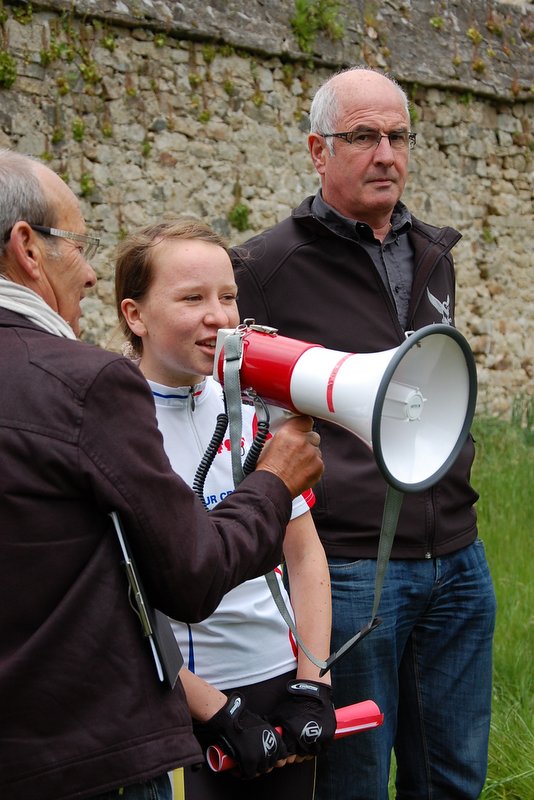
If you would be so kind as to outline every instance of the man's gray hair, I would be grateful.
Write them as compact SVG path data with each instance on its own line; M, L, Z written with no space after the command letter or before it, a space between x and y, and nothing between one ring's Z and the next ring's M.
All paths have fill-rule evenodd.
M23 220L31 224L54 227L56 219L56 214L53 206L46 198L41 184L32 163L41 163L29 156L19 154L7 149L0 149L0 253L4 251L5 244L11 230L17 221Z
M338 71L319 87L313 99L310 110L310 132L318 134L335 132L340 114L339 102L333 79L342 74L355 71L375 72L382 75L393 84L401 96L405 107L407 118L410 119L408 97L398 82L391 75L369 67L365 65L360 65ZM327 146L331 155L334 155L334 145L332 139L327 139Z

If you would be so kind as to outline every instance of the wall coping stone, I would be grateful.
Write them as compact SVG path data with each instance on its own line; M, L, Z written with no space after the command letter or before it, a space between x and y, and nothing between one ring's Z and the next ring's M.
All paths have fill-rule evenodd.
M36 9L46 9L102 19L114 24L163 32L167 35L228 45L266 56L299 61L334 69L360 63L383 69L393 69L397 80L495 99L524 100L534 95L534 9L532 3L490 2L486 0L450 0L439 5L425 0L383 0L379 3L351 0L339 4L339 17L345 29L343 40L335 41L322 34L317 36L311 53L303 53L291 28L291 20L295 13L294 0L212 0L207 5L194 0L183 2L174 0L38 0L31 5Z

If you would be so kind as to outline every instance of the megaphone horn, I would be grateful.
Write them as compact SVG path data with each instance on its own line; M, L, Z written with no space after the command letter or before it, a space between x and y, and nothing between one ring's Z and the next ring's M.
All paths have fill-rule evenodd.
M251 389L269 404L334 423L352 432L372 449L377 465L388 484L403 492L416 492L433 485L446 473L456 459L469 431L475 410L477 385L475 360L466 339L453 327L443 324L430 325L410 333L399 347L376 353L361 354L331 350L318 345L278 335L276 329L255 325L248 321L237 329L221 329L218 334L214 371L214 377L224 384L224 341L228 335L238 333L242 338L240 381L242 389Z

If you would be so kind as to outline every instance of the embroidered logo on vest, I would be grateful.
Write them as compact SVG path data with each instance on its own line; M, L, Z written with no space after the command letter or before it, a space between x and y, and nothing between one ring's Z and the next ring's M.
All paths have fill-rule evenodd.
M427 288L427 295L430 302L434 307L442 316L441 322L450 325L452 324L452 319L450 315L450 297L448 294L446 299L443 303L435 297Z

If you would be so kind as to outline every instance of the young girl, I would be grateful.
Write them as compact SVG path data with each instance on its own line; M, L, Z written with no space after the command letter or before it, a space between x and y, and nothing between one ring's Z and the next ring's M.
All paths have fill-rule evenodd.
M318 668L297 648L263 577L245 583L228 593L212 616L197 624L174 623L174 630L186 662L180 676L195 724L195 732L203 745L221 742L238 763L239 773L213 773L207 768L185 770L185 800L250 798L313 798L315 759L309 760L331 741L335 727L328 675L320 680ZM203 223L183 220L152 225L127 237L120 245L116 268L116 301L121 327L153 392L159 427L173 468L191 485L212 438L219 414L224 411L222 388L211 376L218 328L235 328L239 322L232 266L223 240ZM301 639L315 656L325 660L329 652L331 618L329 569L304 496L294 501L293 516L285 535L284 554L291 590L291 605ZM204 480L204 501L207 511L234 488L228 431ZM252 406L243 405L242 457L246 457L258 424ZM310 743L306 735L311 722L315 735ZM282 738L274 730L274 724L282 726ZM252 782L242 780L263 773ZM287 605L289 600L279 580Z

